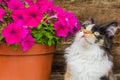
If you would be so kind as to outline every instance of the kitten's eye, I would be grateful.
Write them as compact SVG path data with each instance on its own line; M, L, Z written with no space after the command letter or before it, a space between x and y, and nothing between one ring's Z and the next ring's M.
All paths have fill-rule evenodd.
M98 32L94 32L95 37L96 36L99 36L101 34Z

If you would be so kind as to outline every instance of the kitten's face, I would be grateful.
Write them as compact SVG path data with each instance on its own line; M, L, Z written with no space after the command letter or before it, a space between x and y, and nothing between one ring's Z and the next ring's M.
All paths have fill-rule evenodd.
M105 36L102 34L101 33L100 29L99 31L99 26L97 26L93 24L92 25L88 25L87 27L83 29L79 32L78 32L76 37L79 37L81 41L84 41L82 42L86 44L87 43L91 45L92 44L94 44L103 45Z
M89 22L91 20L85 22L87 23L84 24L84 28L76 34L76 39L75 37L76 40L81 42L85 45L87 46L88 45L96 44L100 46L103 46L109 48L111 47L111 40L115 33L117 28L117 23L116 22L112 22L112 23L108 25L103 27L104 26L100 26L93 24L93 21Z

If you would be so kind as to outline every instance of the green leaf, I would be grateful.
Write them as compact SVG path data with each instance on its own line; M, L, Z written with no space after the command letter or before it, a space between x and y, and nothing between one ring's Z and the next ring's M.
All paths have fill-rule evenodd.
M0 42L3 38L1 31L0 32Z
M52 44L52 40L50 38L48 41L48 46L51 46Z
M4 36L0 35L0 41L4 38L2 37Z
M26 8L29 8L30 7L28 3L26 2L24 3Z
M33 28L32 31L32 35L35 39L35 40L37 43L46 44L50 46L55 44L59 44L57 45L61 44L62 39L56 35L56 32L54 28L54 24L52 23L48 24L43 20L42 19L40 26L39 24L38 28ZM48 17L50 16L46 15L45 15L44 19L49 18ZM45 17L46 17L46 18L45 18Z
M15 50L17 50L18 46L19 45L15 44L11 46L13 47L12 48Z
M36 1L38 0L34 0L34 3L38 2Z
M42 24L47 27L48 27L48 24L47 23L43 21Z
M4 37L0 35L0 42L3 38Z
M46 37L48 37L50 39L54 38L53 37L51 33L49 32L50 33L45 33Z
M36 29L41 29L42 28L42 24L38 25L38 28Z

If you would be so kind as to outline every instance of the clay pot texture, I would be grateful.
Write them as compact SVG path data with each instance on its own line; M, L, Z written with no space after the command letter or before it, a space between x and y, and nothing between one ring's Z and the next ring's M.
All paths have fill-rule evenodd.
M39 44L35 44L31 49L25 52L22 49L22 47L20 47L16 50L15 50L11 47L4 44L0 44L0 80L48 80L50 79L51 69L53 57L53 55L55 51L55 46L51 46L51 47L44 45Z

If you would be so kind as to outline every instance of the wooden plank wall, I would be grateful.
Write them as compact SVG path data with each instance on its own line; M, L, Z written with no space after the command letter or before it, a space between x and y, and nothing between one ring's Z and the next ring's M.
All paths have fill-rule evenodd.
M58 5L62 7L67 10L72 11L76 14L75 15L79 18L80 23L81 23L88 19L92 17L95 19L95 23L98 24L103 24L108 23L114 21L118 21L120 24L120 0L54 0L56 5ZM65 71L65 61L63 55L64 57L64 48L68 46L69 45L65 45L60 48L57 48L56 55L55 53L53 64L52 72L51 76L51 80L63 80L63 76ZM114 41L113 39L114 43L113 49L112 52L113 50L114 62L114 72L118 78L118 80L120 80L120 26L117 32Z

